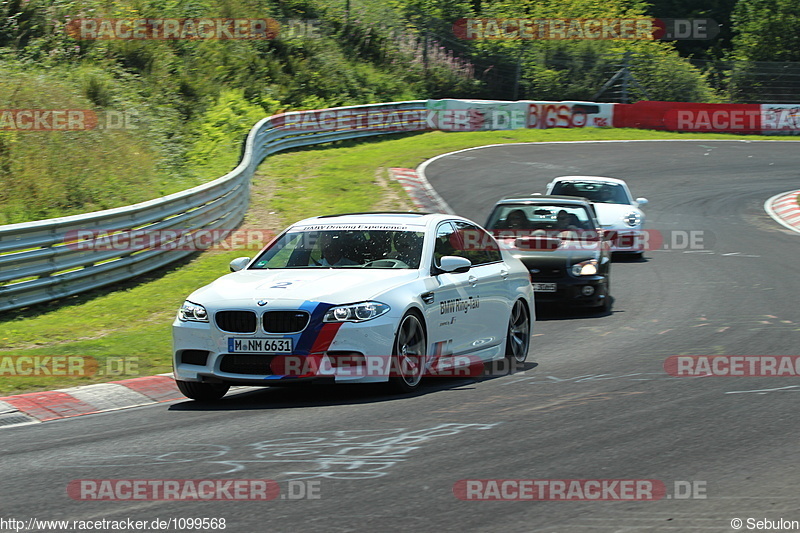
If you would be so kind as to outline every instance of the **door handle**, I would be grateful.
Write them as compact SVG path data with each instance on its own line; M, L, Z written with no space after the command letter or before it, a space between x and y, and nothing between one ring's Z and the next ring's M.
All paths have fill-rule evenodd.
M500 272L500 274L503 278L504 280L508 278L509 273L507 270L503 269Z
M479 280L475 277L471 275L470 275L468 279L468 282L473 286L471 287L475 287L478 281Z

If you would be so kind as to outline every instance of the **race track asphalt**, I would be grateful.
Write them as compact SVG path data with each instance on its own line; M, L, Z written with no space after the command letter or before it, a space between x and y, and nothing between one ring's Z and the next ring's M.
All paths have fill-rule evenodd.
M552 177L577 173L625 178L635 195L649 198L647 227L670 237L693 230L704 239L702 249L660 249L647 252L643 261L615 261L612 267L613 312L604 316L540 308L525 372L483 379L430 379L419 393L406 397L386 394L378 387L298 388L235 393L213 407L180 401L0 430L3 473L0 483L0 518L78 520L225 517L228 532L273 531L471 531L502 532L731 531L731 518L800 520L797 454L799 377L672 377L664 371L664 360L674 355L800 355L800 318L797 311L800 236L774 222L762 209L766 198L799 187L798 145L791 142L700 141L510 145L473 150L439 158L426 167L427 179L456 212L483 223L494 202L505 195L540 192ZM66 491L71 482L83 479L268 479L278 482L282 494L273 501L86 501L73 499ZM462 501L453 493L460 481L489 479L584 480L655 480L670 496L656 501ZM695 498L682 498L686 486L696 487ZM317 491L314 499L298 497L307 490Z

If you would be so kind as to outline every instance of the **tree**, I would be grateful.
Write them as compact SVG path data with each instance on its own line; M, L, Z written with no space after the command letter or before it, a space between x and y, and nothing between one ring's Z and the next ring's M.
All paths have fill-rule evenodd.
M753 61L800 61L800 3L795 0L739 0L732 15L733 29L734 33L732 54L734 59Z

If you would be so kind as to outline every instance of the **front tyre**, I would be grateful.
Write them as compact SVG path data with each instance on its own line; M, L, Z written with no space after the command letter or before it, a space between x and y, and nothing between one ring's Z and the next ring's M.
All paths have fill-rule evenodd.
M207 402L219 400L227 393L230 387L229 385L213 383L190 382L186 381L176 380L177 386L181 393L187 397L196 401Z
M396 333L392 356L393 370L391 374L390 382L394 389L400 392L407 393L414 391L418 388L425 370L427 341L424 327L418 315L414 313L408 313L403 317Z
M506 342L505 355L506 360L512 369L524 363L527 358L529 347L531 326L528 311L522 300L517 300L512 309L509 319Z

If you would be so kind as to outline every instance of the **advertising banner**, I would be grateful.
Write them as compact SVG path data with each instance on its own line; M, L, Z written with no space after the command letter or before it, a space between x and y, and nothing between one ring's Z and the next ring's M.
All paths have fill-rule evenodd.
M589 102L517 101L513 102L474 100L428 100L428 110L436 113L428 121L436 123L438 129L452 131L502 130L532 128L538 129L612 126L614 104Z
M674 102L640 101L633 104L620 104L615 108L613 126L618 127L675 131L709 132L761 133L761 107L756 104L717 104Z
M761 104L761 119L762 133L767 134L800 135L800 104Z

